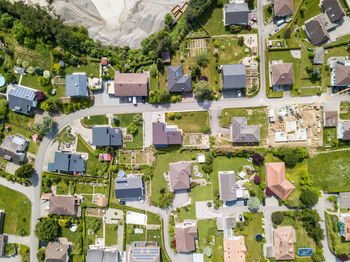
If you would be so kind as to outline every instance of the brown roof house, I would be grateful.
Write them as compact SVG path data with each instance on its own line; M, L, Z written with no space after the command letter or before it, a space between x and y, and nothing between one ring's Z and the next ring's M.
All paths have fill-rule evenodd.
M338 112L336 111L327 111L323 112L324 123L324 127L337 127L338 125Z
M283 200L286 200L290 194L294 191L295 187L293 184L286 179L285 170L285 163L283 162L271 162L265 164L266 169L266 173L267 185L270 190L280 198Z
M237 236L233 238L224 238L224 262L246 262L245 258L247 249L246 249L244 236Z
M315 16L317 17L312 18L305 22L305 32L309 39L311 43L315 45L319 45L325 42L329 39L329 36L324 25L322 20L319 16Z
M337 64L334 69L334 75L332 71L332 76L334 76L335 81L332 81L332 85L337 86L349 86L350 84L350 66L340 65Z
M50 242L47 247L45 254L45 261L48 262L68 262L69 260L69 245L62 244L54 242Z
M169 126L165 123L158 123L158 122L152 124L153 130L153 143L155 147L166 147L170 145L181 145L182 143L182 131L178 130L177 126Z
M182 253L186 253L191 252L195 250L195 239L198 237L197 232L197 227L195 224L191 223L183 223L175 225L175 245L178 252Z
M294 258L294 243L296 242L296 238L295 229L291 226L282 226L284 227L279 227L273 231L274 242L275 260L293 260Z
M115 96L124 97L137 97L148 96L148 75L144 73L123 73L117 72L116 71L114 80Z
M247 121L246 117L233 117L232 119L231 132L231 139L234 144L256 144L260 142L260 127L257 125L247 125Z
M169 178L170 188L172 191L185 190L189 190L190 188L190 178L192 174L191 173L191 164L190 162L182 161L178 161L180 162L170 163L169 166Z
M220 199L225 202L228 202L237 200L236 189L236 181L235 172L233 171L222 171L218 173L219 177L219 179Z
M6 160L14 163L18 165L22 164L26 162L26 153L29 143L29 141L17 135L14 136L10 135L6 136L0 146L0 157L5 159Z
M278 86L289 87L294 84L294 68L293 63L283 63L279 64L275 64L271 65L271 74L272 78L271 80L272 86Z
M333 23L337 22L339 20L345 16L345 12L342 6L338 0L323 0L321 4L322 6L322 7L328 16L330 21Z
M52 214L58 215L75 216L77 213L75 202L75 198L74 197L62 196L52 196L49 201L49 213Z
M293 0L274 0L274 12L275 16L281 17L286 16L293 15Z

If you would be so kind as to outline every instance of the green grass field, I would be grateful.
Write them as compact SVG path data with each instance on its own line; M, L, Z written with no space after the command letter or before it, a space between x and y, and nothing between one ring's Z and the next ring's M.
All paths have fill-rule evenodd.
M27 197L23 194L0 185L0 209L5 211L3 232L9 234L18 234L19 231L24 231L25 235L29 235L30 231L31 204Z
M83 125L87 127L93 127L95 125L108 125L108 117L107 119L106 115L94 115L96 116L84 117L82 120Z
M133 137L133 141L127 141L129 142L124 141L125 145L126 145L126 149L132 150L136 149L140 149L143 148L143 126L138 126L138 128L137 132ZM131 113L133 114L116 114L112 116L117 116L119 120L119 123L117 124L112 121L112 126L115 127L124 127L126 128L129 124L133 122L133 119L136 114ZM141 114L140 114L141 116L143 115Z
M332 128L324 128L323 133L323 146L334 146L337 141L337 131L336 127Z
M193 112L184 112L179 114L181 114L181 118L179 119L175 118L174 120L171 120L166 117L166 122L170 125L177 125L179 129L182 129L184 133L201 133L204 126L209 126L209 113L206 111L195 111Z
M75 72L85 72L88 78L89 77L98 77L99 75L99 63L94 62L90 62L86 65L82 65L79 67L74 67L70 66L64 69L64 70L67 75L71 74Z
M340 107L340 111L344 111L339 114L341 115L339 115L342 120L350 120L350 102L346 101L341 101Z
M108 246L117 245L118 243L118 230L115 230L115 227L118 225L110 224L105 224L105 230L106 234L105 239L105 245Z
M103 236L103 222L102 218L97 218L87 217L85 218L86 224L86 239L88 243L94 244L96 238L102 238ZM100 220L100 226L98 230L94 233L91 230L91 224L96 218L99 222ZM89 230L90 230L92 234L89 234Z
M136 235L135 230L133 226L134 225L127 225L126 228L126 243L127 245L130 244L135 241L145 241L146 239L146 229L145 227L141 227L143 228L143 233L137 234ZM140 227L142 226L137 226Z

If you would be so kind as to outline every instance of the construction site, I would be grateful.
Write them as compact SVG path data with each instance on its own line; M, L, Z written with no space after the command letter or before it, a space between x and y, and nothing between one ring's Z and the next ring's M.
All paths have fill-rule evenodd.
M287 144L293 146L305 146L314 148L322 146L323 142L323 126L322 122L323 120L322 105L316 105L307 106L303 105L297 105L282 107L277 110L269 109L269 122L268 141L271 146L276 147Z

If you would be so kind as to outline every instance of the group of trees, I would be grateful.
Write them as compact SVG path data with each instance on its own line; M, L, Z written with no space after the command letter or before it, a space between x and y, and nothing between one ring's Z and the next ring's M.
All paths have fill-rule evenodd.
M214 96L214 91L210 84L206 81L202 80L198 82L193 89L193 93L197 99L201 101L204 100L212 100Z
M34 124L34 128L39 135L43 136L47 134L47 133L51 131L54 125L54 122L52 118L50 117L43 117L43 122L41 124L37 123Z
M285 162L285 165L289 168L293 168L299 162L308 157L308 152L306 148L302 147L289 147L283 146L274 151L273 152L274 155L278 157Z
M30 178L32 176L34 169L32 165L30 164L26 164L21 166L16 170L14 175L19 178Z

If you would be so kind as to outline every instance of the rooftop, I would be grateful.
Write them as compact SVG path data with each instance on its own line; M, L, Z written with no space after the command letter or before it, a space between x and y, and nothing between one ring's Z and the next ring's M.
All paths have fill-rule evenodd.
M223 90L241 89L246 87L246 69L244 64L231 64L229 65L223 65L222 67L223 81Z
M73 216L76 214L75 209L75 201L74 197L64 196L52 196L49 201L49 213L51 214L62 215Z
M293 63L283 63L281 64L275 64L271 65L272 77L272 85L277 86L286 85L290 85L294 84L294 68Z
M169 172L170 188L173 190L185 190L190 189L191 166L191 162L182 161L181 161L173 163L169 163Z
M248 19L249 13L248 3L232 3L230 4L225 4L224 7L224 14L225 12L224 18L224 22L225 26L236 24L234 25L247 25L248 23L249 17Z
M176 129L174 125L174 128L167 128L167 127L166 123L154 123L152 124L153 130L153 144L156 146L180 145L182 144L182 131Z
M69 245L62 244L54 242L50 242L47 246L46 253L45 251L45 256L46 262L66 262L67 260L67 254L69 249Z
M232 143L259 143L260 141L260 127L257 125L247 125L247 118L245 117L232 117L231 132Z
M246 249L244 236L237 236L237 237L230 239L232 238L224 238L224 262L246 262L245 258L247 249Z
M176 248L178 252L190 252L195 250L195 240L197 237L197 226L195 225L182 225L180 226L175 226L175 242Z
M32 108L34 108L37 106L36 95L35 97L36 90L26 87L15 84L10 84L8 87L8 99L9 107L10 109L19 113L27 114L31 114Z
M71 75L66 75L66 96L69 97L84 97L88 96L87 89L87 77L85 73L75 73Z
M114 81L115 95L123 97L124 96L148 96L148 75L144 73L124 73L116 72L115 75Z
M122 146L123 144L123 140L122 133L120 129L121 128L101 127L93 127L92 130L92 144L96 146L102 146L100 147L109 146Z
M237 199L236 192L236 181L235 172L233 171L222 171L218 173L219 177L219 179L220 199L223 201L233 201Z
M309 38L311 43L315 45L318 45L328 40L329 38L328 34L322 21L320 17L318 16L308 20L305 24L305 26L306 32Z
M294 6L293 4L293 0L275 0L274 3L274 12L275 16L286 16L293 15L293 10Z
M170 93L173 92L191 92L192 90L192 81L191 77L183 74L183 67L181 66L168 66L167 69L167 86Z
M279 227L273 231L274 243L275 255L275 259L278 260L293 260L295 255L294 254L294 244L296 241L295 229L291 226L282 226L284 227Z

